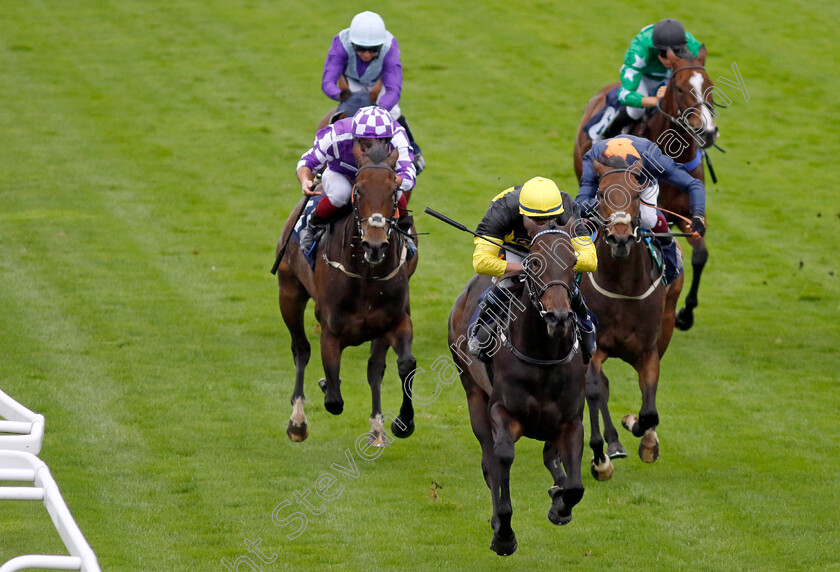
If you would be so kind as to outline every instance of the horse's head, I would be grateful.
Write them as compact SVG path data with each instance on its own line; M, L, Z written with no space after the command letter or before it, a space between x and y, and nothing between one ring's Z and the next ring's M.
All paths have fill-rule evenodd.
M666 66L672 68L671 76L662 105L664 110L679 121L680 125L691 132L693 138L700 142L703 149L708 148L714 144L719 134L714 118L718 114L714 107L713 90L714 86L705 69L706 48L702 45L696 59L681 59L670 48L662 59Z
M609 157L603 162L593 161L593 167L599 177L599 187L597 193L598 213L604 226L605 240L610 247L613 258L620 260L626 259L634 242L638 240L640 217L640 199L643 188L637 178L643 169L640 161L628 166L625 160L618 157Z
M358 171L352 197L354 213L366 262L374 266L383 261L388 247L397 206L397 185L395 168L398 157L398 151L392 148L386 139L357 139L354 145L354 150Z
M532 239L528 256L523 263L528 291L531 302L546 322L547 332L551 337L568 337L574 332L575 317L571 308L570 291L575 279L574 267L577 259L571 242L574 236L573 223L559 228L554 220L540 226L525 217L525 227Z

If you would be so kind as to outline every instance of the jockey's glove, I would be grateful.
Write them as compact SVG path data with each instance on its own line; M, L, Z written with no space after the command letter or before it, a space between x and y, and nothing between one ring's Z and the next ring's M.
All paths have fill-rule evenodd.
M706 229L705 219L701 216L695 215L692 219L690 227L692 231L696 232L698 234L702 237L705 235Z

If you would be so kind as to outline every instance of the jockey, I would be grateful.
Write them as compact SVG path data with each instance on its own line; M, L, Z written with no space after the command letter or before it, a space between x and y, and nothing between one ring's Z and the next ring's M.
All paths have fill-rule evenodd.
M624 63L620 71L621 85L618 94L618 100L621 106L611 123L607 124L597 138L607 138L619 134L623 128L642 117L645 108L653 108L664 95L666 82L670 78L671 64L667 58L669 48L680 59L695 59L702 44L686 31L679 21L672 19L664 19L653 25L648 25L632 40L624 58Z
M322 78L322 91L331 99L342 102L360 91L368 92L381 78L383 88L380 93L376 104L389 112L392 118L404 128L414 152L416 169L419 174L425 166L420 148L416 143L399 106L402 83L402 71L399 46L395 37L387 31L383 20L377 13L366 11L356 15L351 22L350 28L342 30L334 38L327 55ZM338 85L341 76L347 81L347 89L341 89Z
M416 171L413 162L413 156L405 130L392 120L391 116L381 107L370 106L359 109L353 117L340 120L318 131L312 148L303 154L297 165L296 174L304 195L323 194L314 190L313 174L324 168L321 180L324 197L319 202L315 210L300 234L300 245L303 252L308 254L312 248L318 232L323 232L332 215L350 201L357 171L356 162L353 150L355 145L360 145L364 148L369 145L368 139L388 139L399 154L395 171L398 189L398 204L400 215L397 225L399 229L408 232L413 222L406 209L406 198L402 191L411 191L415 184ZM409 248L413 252L414 247L410 240Z
M560 226L580 218L580 209L568 194L561 192L552 180L541 177L536 177L523 184L506 190L494 197L489 208L475 231L481 236L474 239L473 265L476 272L494 277L493 284L484 295L468 337L468 348L471 353L483 360L489 358L481 352L489 347L500 313L505 311L504 306L505 295L510 296L496 280L504 275L523 272L523 261L532 240L524 225L524 217L541 226L553 220ZM595 350L595 328L582 295L575 282L570 285L571 306L576 315L583 351L584 361L587 362ZM573 238L571 245L577 257L575 270L579 272L591 272L597 268L597 253L587 231L587 236ZM499 257L501 244L512 245L524 251L521 257L506 250L504 259Z
M628 135L620 135L613 138L596 142L582 158L582 173L579 192L575 200L580 206L585 216L592 216L598 209L596 194L599 186L599 177L592 165L594 159L609 166L611 158L617 157L629 166L641 161L642 169L636 179L643 185L640 208L641 227L657 233L668 233L668 225L664 216L656 210L660 180L689 194L691 217L690 229L702 237L706 232L705 213L705 188L703 182L693 177L679 164L662 152L656 144L644 138ZM670 237L658 238L671 271L677 271L673 276L666 276L667 283L679 274L676 259L676 245Z

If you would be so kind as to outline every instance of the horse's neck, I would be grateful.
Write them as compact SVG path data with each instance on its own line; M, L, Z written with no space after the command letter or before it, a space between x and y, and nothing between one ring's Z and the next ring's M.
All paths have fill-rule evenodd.
M676 124L662 113L655 111L648 119L642 136L656 143L673 160L680 163L688 163L694 159L699 147L695 140L682 125ZM662 101L662 111L675 118L679 119L679 112L675 99L668 94ZM670 154L676 149L680 149L680 153L675 156Z

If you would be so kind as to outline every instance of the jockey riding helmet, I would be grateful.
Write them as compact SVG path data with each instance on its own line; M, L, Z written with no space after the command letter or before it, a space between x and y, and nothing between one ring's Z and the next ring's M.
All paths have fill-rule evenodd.
M376 13L370 11L366 11L356 15L352 20L349 31L349 37L350 41L354 46L365 47L373 47L380 46L386 41L386 28L383 19Z
M687 43L685 30L682 24L678 21L674 19L664 19L655 24L653 29L652 38L653 48L662 53L666 52L669 48L673 50L675 54L679 56L685 50Z
M382 108L374 106L360 108L354 115L352 121L352 133L355 138L365 138L390 139L395 134L395 127L394 122L389 113Z
M564 212L562 194L555 183L549 179L541 177L535 177L523 184L520 192L519 203L519 212L523 215L534 218L556 216Z

